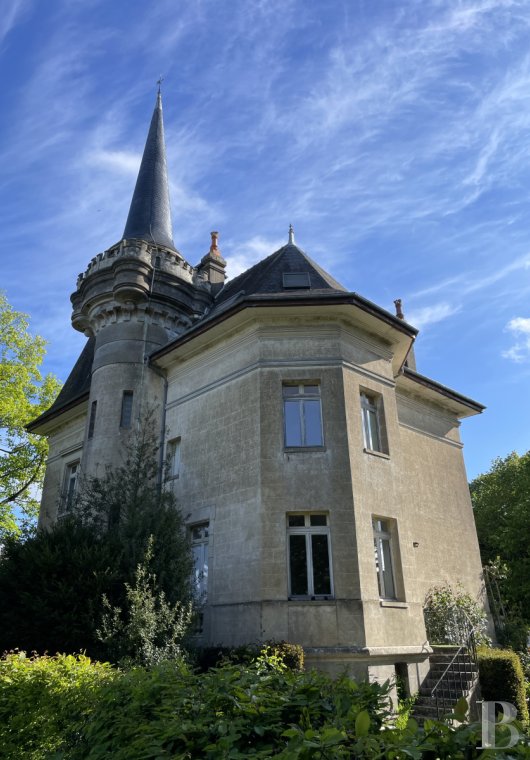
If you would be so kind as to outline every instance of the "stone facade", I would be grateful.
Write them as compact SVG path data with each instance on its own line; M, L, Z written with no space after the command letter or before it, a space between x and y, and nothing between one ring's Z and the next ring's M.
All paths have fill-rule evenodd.
M459 583L475 597L482 592L481 566L459 435L460 419L481 412L481 405L416 373L411 352L416 330L406 322L344 289L296 247L291 230L289 244L232 282L224 284L224 265L214 232L210 250L195 269L171 246L172 230L163 229L163 244L149 237L123 241L92 260L73 293L73 326L92 337L55 405L31 425L33 430L49 436L50 450L39 523L43 528L56 521L61 498L80 472L91 474L117 461L147 404L157 409L153 423L163 432L165 453L177 458L171 482L190 533L196 558L196 584L204 594L203 643L228 645L282 638L305 646L307 662L336 674L346 669L354 676L384 679L407 667L411 691L415 691L427 671L429 648L421 609L429 587L444 582Z

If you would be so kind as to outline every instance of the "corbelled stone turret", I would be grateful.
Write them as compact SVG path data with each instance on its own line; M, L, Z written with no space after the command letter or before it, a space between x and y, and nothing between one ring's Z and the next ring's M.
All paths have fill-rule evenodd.
M76 289L71 298L73 306L72 323L75 328L96 339L90 387L89 409L82 463L84 474L92 474L98 470L98 464L112 464L123 449L124 440L149 408L163 406L163 380L147 366L147 357L191 326L196 319L204 315L213 302L213 286L207 273L188 264L176 248L173 241L163 126L161 96L159 91L123 236L120 242L93 258L85 272L79 276Z

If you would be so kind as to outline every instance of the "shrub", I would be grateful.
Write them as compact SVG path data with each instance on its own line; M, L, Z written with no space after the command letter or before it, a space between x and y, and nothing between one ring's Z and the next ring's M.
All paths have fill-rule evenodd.
M117 674L109 665L93 662L83 655L30 658L23 653L10 653L0 661L0 754L11 760L39 760L50 757L59 750L76 745L93 707L97 690L103 684L109 683Z
M304 651L302 646L283 641L270 640L262 644L248 644L235 647L218 646L202 647L195 650L195 664L201 672L205 672L226 662L237 664L249 664L254 662L265 653L271 656L278 657L288 669L295 671L302 671L304 667Z
M486 613L483 607L459 586L455 589L446 584L430 588L424 603L424 615L427 634L430 644L455 644L459 645L464 643L470 630L473 629L477 644L491 644L490 640L487 634L488 621Z
M521 662L516 654L512 650L490 649L482 646L478 651L480 685L483 698L488 701L504 701L512 703L517 709L519 718L524 724L528 725L529 716L525 698L525 681Z

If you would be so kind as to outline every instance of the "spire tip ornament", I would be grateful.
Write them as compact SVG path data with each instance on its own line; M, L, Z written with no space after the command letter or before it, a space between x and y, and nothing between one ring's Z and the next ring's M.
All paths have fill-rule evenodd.
M289 227L289 232L288 243L290 244L294 244L295 240L294 239L294 229L292 224L290 224Z

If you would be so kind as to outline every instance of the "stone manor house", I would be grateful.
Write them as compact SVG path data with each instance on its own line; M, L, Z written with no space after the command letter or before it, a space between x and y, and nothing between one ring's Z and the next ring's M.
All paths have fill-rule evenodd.
M475 597L482 590L481 565L459 434L460 419L482 412L483 406L417 372L412 348L418 331L404 320L398 300L396 315L346 289L296 246L291 228L286 245L227 283L216 231L211 233L211 247L196 267L186 261L173 243L161 102L158 95L122 240L91 259L72 296L72 326L86 335L88 341L54 405L30 425L32 431L49 437L50 446L39 525L48 526L69 510L79 474L92 474L117 461L147 404L157 411L156 425L171 465L171 482L187 523L195 559L195 584L204 599L202 642L227 645L273 639L302 643L308 663L335 673L347 668L354 676L384 679L398 672L407 674L412 692L427 672L429 651L422 610L426 593L434 584L459 582Z

